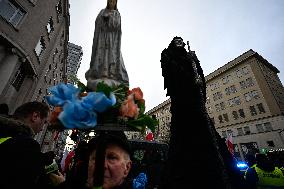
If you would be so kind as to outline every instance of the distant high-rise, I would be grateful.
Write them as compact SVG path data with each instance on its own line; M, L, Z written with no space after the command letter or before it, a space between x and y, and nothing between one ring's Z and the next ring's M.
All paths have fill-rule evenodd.
M80 65L82 58L83 54L82 47L69 42L68 45L68 50L67 67L67 78L69 82L70 80L70 76L76 76L77 73L80 66Z
M207 101L206 102L207 112L214 123L217 130L222 137L226 138L231 134L233 138L235 156L243 160L248 153L253 153L264 150L284 150L284 88L278 76L279 70L270 63L255 51L249 50L223 66L206 76ZM147 112L150 115L155 115L159 121L159 125L156 131L155 139L164 141L169 139L169 129L171 117L170 110L171 101L169 99ZM193 124L191 126L199 126Z

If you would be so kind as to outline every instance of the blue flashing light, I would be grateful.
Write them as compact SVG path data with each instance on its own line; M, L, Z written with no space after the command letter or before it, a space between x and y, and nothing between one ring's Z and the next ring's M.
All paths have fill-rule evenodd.
M248 165L246 163L242 162L238 162L237 165L237 166L239 169L243 169L248 168Z

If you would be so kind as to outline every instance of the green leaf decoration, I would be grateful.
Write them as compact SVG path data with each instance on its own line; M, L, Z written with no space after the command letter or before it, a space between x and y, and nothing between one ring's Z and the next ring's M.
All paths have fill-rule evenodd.
M145 111L145 102L141 101L137 101L137 103L139 110L139 114L143 114Z
M103 82L99 82L97 85L96 92L102 92L108 97L109 97L111 92L113 91L111 87L106 84L102 81Z
M137 129L137 130L141 131L145 130L146 126L154 133L155 129L155 127L159 124L158 120L155 119L148 115L143 114L141 115L136 119L126 121L126 124Z
M81 92L85 92L87 90L87 86L80 81L77 77L76 75L73 75L69 76L70 81L75 83L80 90Z

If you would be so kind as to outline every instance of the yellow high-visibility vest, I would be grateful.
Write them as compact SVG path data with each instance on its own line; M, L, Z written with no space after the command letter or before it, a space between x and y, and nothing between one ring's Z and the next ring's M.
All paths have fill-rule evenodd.
M279 188L284 188L284 176L282 171L277 167L272 171L271 172L265 171L256 166L254 166L254 167L258 176L259 180L257 184L257 188L260 189L264 189Z
M13 137L2 137L4 138L0 138L0 144L1 144L11 138Z

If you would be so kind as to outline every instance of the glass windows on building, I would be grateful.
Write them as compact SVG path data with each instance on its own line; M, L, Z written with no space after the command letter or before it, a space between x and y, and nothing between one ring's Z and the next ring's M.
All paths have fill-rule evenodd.
M237 90L235 86L236 85L232 85L232 86L226 88L225 91L226 95L230 95L230 94L238 92L237 91Z
M243 90L244 89L246 88L254 85L254 82L252 78L251 77L247 78L247 79L240 82L240 86Z
M59 0L59 1L56 6L57 18L57 19L59 23L62 17L63 11L62 7L62 3L61 0Z
M222 134L221 134L223 138L227 138L227 134L226 131L222 131Z
M259 95L257 91L256 90L252 90L254 91L251 91L247 93L244 94L244 96L247 102L248 102L254 99L258 99L259 97Z
M223 102L220 103L215 105L216 110L217 112L225 109L226 107L225 108L225 103Z
M257 115L257 112L255 106L250 106L249 108L252 116Z
M0 14L1 16L15 27L21 22L24 17L26 13L23 9L16 1L8 0L0 0Z
M245 135L249 135L251 132L249 126L245 126L244 129L243 127Z
M12 86L17 90L15 91L19 91L20 88L23 83L24 80L26 75L24 70L24 66L22 63L21 65L17 71L14 78L12 82Z
M214 82L216 83L210 84L211 91L213 91L219 88L220 87L219 82Z
M258 132L259 133L263 133L264 131L263 125L261 124L256 124L256 128Z
M224 120L227 122L229 122L229 118L227 113L225 113L224 115L223 113Z
M273 141L271 140L272 141L267 141L268 148L269 147L275 147L275 145Z
M47 29L48 35L50 38L50 34L54 31L54 25L52 17L51 16L46 27Z
M267 122L263 124L264 126L265 131L268 132L273 130L272 126L270 122Z
M265 113L265 110L262 103L260 103L256 105L258 109L260 114L263 113Z
M240 97L236 96L238 97L233 98L228 100L228 104L231 108L232 107L236 105L240 105L241 103Z
M239 111L238 109L240 117L245 118L245 114L243 109L239 109Z
M224 77L223 76L222 81L224 85L228 83L232 80L231 75L228 75Z
M237 111L233 111L232 113L234 120L237 120L239 117Z
M215 101L221 99L223 97L221 92L217 92L213 94L213 100Z
M43 51L45 50L46 46L43 36L41 36L34 50L35 50L37 57L40 57Z
M243 136L244 134L243 129L241 128L237 128L238 136Z
M230 129L228 129L227 132L228 136L233 136L233 131Z

